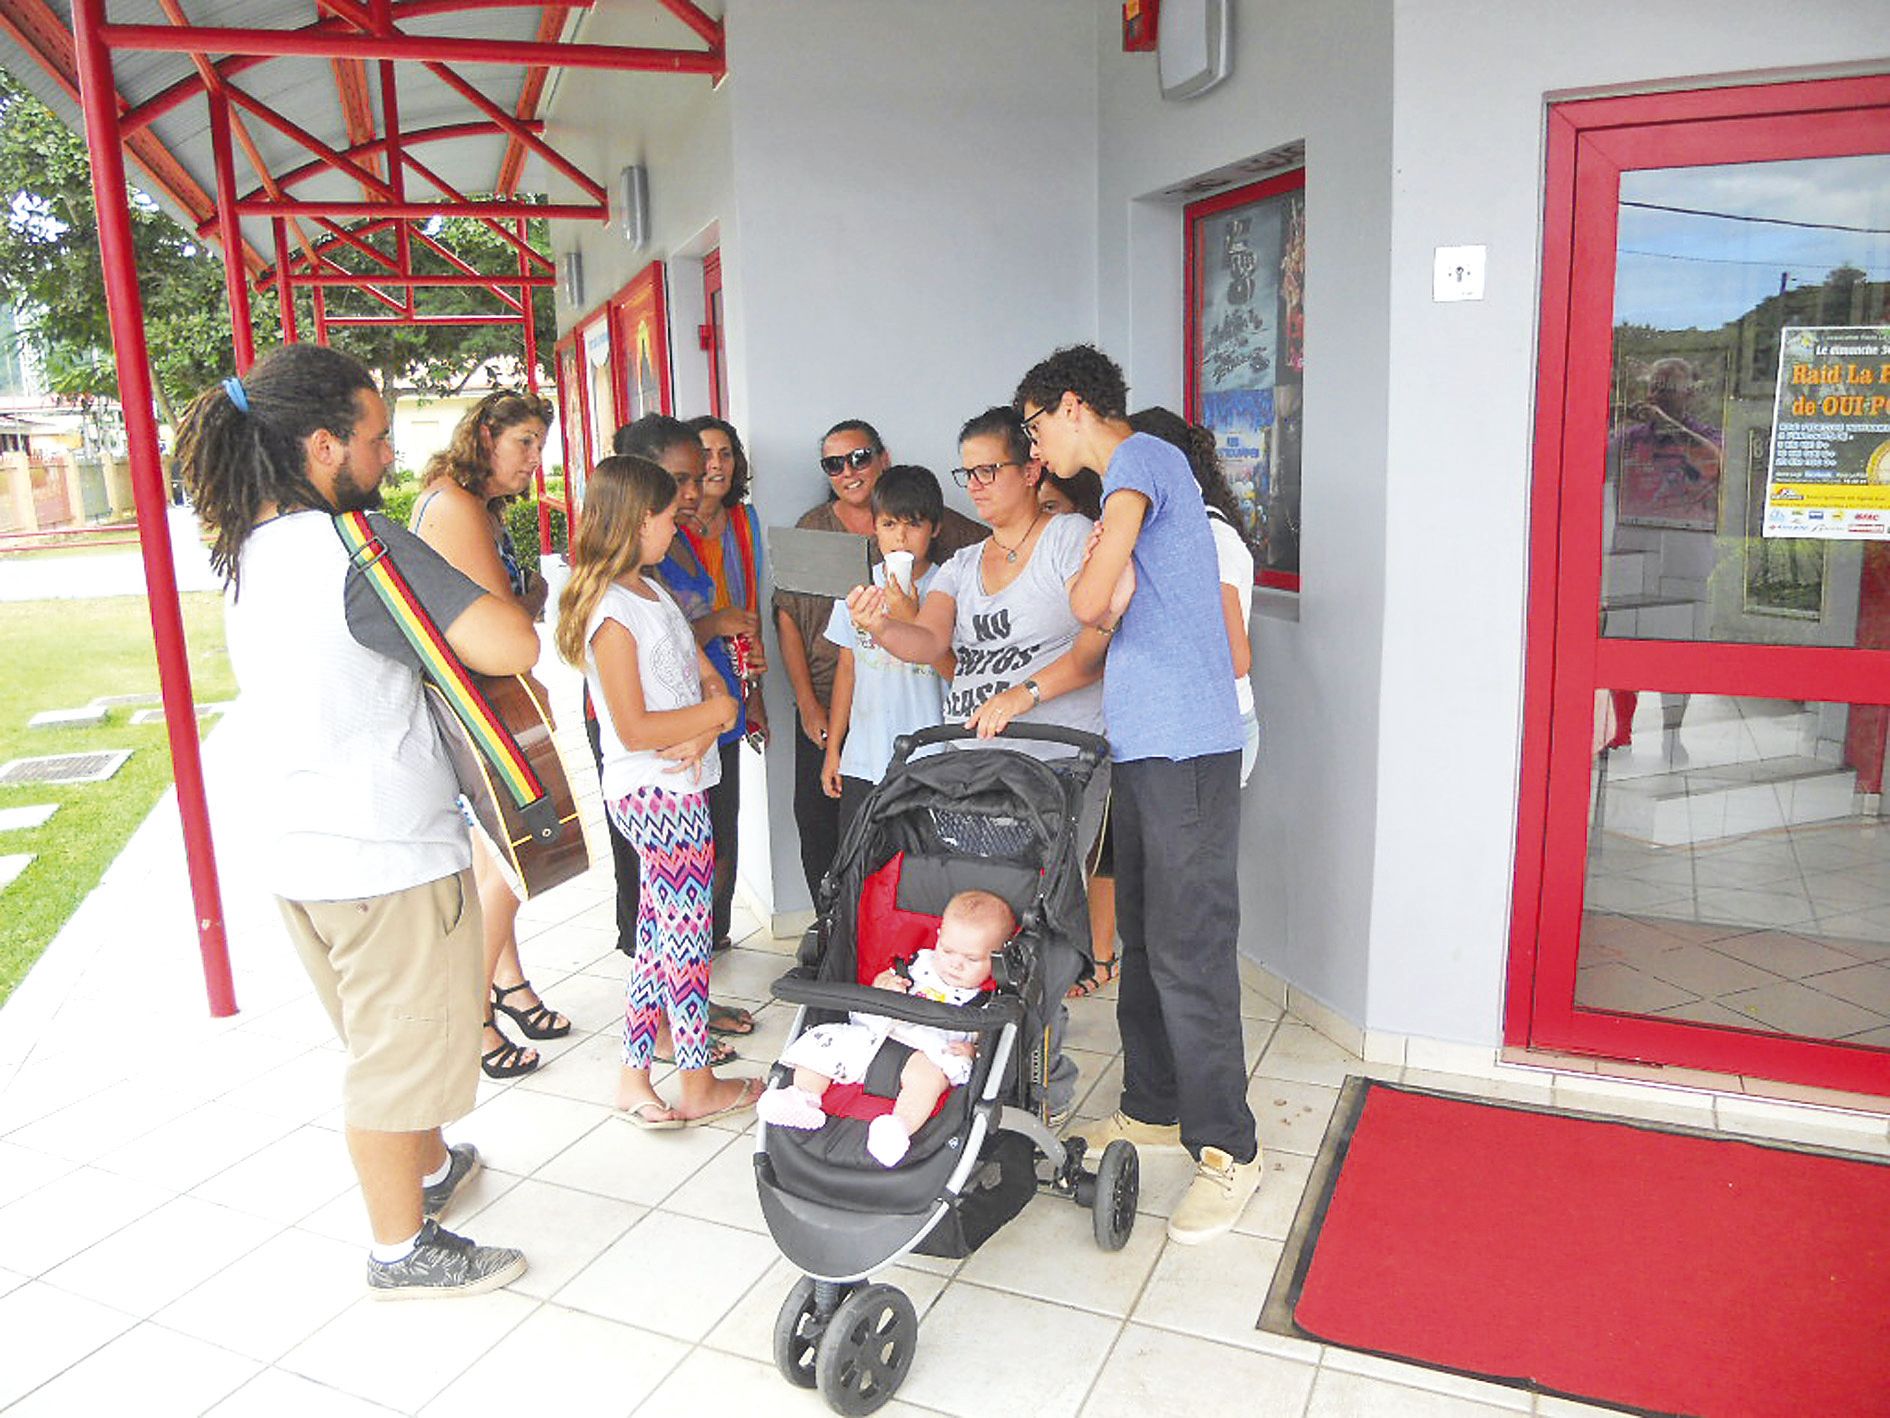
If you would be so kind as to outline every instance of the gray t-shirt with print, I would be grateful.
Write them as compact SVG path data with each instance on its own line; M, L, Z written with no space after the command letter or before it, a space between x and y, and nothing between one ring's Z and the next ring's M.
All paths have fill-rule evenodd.
M1053 516L1044 527L1021 575L994 596L985 591L981 571L982 543L963 549L942 565L931 590L953 597L957 608L952 640L957 669L945 696L944 721L963 724L986 699L1039 674L1069 650L1083 628L1071 611L1068 584L1081 567L1084 548L1093 524L1078 513ZM1100 681L1047 701L1019 716L1015 722L1069 727L1103 734L1103 687ZM1011 744L1049 758L1068 752L1053 745Z

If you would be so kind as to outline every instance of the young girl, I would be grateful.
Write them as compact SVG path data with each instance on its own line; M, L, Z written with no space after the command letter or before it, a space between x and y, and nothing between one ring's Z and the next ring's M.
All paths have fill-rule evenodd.
M563 659L583 671L599 716L603 793L613 824L636 848L640 869L637 945L627 992L624 1061L617 1102L631 1122L648 1129L677 1128L753 1107L762 1080L718 1080L709 1066L708 1004L713 848L705 791L719 779L716 738L735 722L738 706L701 652L679 607L643 569L661 560L676 535L676 483L664 469L640 457L612 456L599 461L590 479L569 581L560 599L557 646ZM652 1087L650 1069L659 1021L665 1015L671 1028L681 1087L679 1103L672 1108Z

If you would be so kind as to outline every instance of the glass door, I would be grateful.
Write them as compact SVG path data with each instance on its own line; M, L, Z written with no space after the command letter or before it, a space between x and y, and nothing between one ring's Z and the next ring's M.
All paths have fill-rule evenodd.
M1875 79L1584 102L1551 109L1551 163L1540 370L1528 719L1508 1034L1536 1045L1890 1094L1890 826L1882 799L1890 673L1890 80Z

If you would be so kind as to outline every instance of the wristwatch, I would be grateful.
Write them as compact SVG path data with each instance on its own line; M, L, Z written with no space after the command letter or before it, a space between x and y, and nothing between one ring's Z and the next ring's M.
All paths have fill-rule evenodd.
M1022 682L1022 686L1030 695L1033 701L1033 708L1041 705L1042 699L1040 687L1034 678L1029 678Z

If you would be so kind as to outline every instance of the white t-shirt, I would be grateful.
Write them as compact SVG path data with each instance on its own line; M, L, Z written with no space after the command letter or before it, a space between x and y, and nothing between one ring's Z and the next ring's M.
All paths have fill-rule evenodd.
M255 801L264 805L259 856L268 889L289 901L336 901L384 896L456 873L471 865L469 834L455 806L458 787L430 715L417 663L372 588L349 570L349 556L326 512L301 510L255 527L242 546L236 583L225 599L228 648L241 692L236 713L245 738L258 746L248 770ZM444 629L484 592L407 531L375 514L369 522L434 620Z
M875 783L881 780L890 762L896 737L941 724L942 687L938 672L929 664L910 664L895 658L854 625L844 600L836 600L824 638L852 652L854 673L853 698L839 768L844 776ZM934 566L918 579L915 590L921 603L936 581L939 569ZM874 584L884 587L887 573L883 564L872 569Z
M601 785L606 802L617 802L643 787L658 787L677 795L706 790L720 782L720 756L712 750L701 760L699 773L669 771L677 765L654 751L625 748L615 729L598 676L591 642L605 619L621 624L635 640L645 711L658 712L690 707L702 702L697 645L687 620L668 591L652 578L644 578L654 597L647 599L616 583L608 587L585 627L586 679L597 714L603 762Z
M1093 522L1077 513L1049 517L1021 575L995 595L985 592L981 568L984 542L961 550L941 566L932 591L952 596L956 606L952 641L957 666L944 703L945 723L963 724L983 701L1038 674L1070 649L1083 627L1071 611L1068 584L1080 569ZM1103 734L1103 685L1100 680L1029 709L1013 721L1022 724L1057 725ZM1065 756L1072 751L1059 746L1016 741L1004 745L1044 757Z
M1224 584L1235 587L1239 593L1243 634L1249 634L1254 574L1253 554L1234 528L1219 517L1210 515L1209 520L1217 556L1219 580ZM1250 676L1236 675L1235 680L1237 707L1242 718L1255 713L1255 700Z

